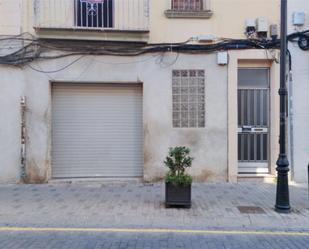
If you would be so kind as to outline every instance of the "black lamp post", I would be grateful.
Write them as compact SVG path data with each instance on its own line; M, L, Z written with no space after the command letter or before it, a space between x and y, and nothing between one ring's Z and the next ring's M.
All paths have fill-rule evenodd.
M280 213L289 213L291 209L290 205L289 196L289 185L288 181L289 163L286 153L286 121L287 101L286 103L288 93L286 85L287 77L286 71L287 53L287 0L281 0L281 42L280 65L280 87L279 91L280 99L280 138L279 142L280 146L280 152L279 157L277 161L277 184L276 201L275 210Z

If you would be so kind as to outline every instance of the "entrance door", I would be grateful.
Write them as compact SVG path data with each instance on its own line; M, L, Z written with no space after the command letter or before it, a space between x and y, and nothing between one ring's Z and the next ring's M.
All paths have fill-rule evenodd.
M238 71L238 174L250 174L269 173L269 90L270 80L268 68L240 68Z

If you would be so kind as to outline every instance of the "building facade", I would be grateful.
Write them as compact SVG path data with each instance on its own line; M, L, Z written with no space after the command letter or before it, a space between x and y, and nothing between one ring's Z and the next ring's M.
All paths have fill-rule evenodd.
M40 183L55 179L90 178L141 178L146 181L157 181L163 178L166 170L162 164L170 146L189 146L195 161L190 172L197 181L235 181L250 178L272 178L275 174L276 160L278 156L279 100L277 92L279 85L278 51L276 45L276 25L270 35L269 26L279 24L280 0L271 0L110 0L0 0L0 32L1 36L0 95L1 110L0 129L1 134L0 153L0 182L17 182L23 179L27 182Z
M289 115L290 127L290 156L292 168L293 179L298 182L308 182L307 166L309 162L309 134L307 130L308 129L309 115L309 106L308 102L309 94L309 86L308 82L309 74L309 32L307 32L307 44L306 48L301 49L297 43L298 41L289 43L289 49L291 53L291 67L292 65L291 72L289 92L290 92L290 111ZM294 1L289 1L288 13L289 21L289 33L309 31L309 9L308 2L304 0L296 0Z

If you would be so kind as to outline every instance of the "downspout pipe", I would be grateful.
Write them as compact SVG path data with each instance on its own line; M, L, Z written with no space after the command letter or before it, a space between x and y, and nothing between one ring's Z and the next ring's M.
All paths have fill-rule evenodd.
M21 166L21 170L20 177L23 182L26 180L26 98L24 95L21 99L20 106L21 104L21 156L20 160Z

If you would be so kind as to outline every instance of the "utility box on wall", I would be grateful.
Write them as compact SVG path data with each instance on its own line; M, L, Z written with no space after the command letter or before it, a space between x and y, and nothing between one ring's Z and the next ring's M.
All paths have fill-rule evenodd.
M224 52L218 52L217 55L217 64L220 65L227 65L228 63L228 55L227 51L222 51Z
M294 12L293 15L293 25L297 26L301 26L305 24L305 12L301 11L302 12L296 11L298 12Z
M268 32L268 22L267 18L263 17L259 17L259 19L258 17L256 21L257 31L259 33Z

